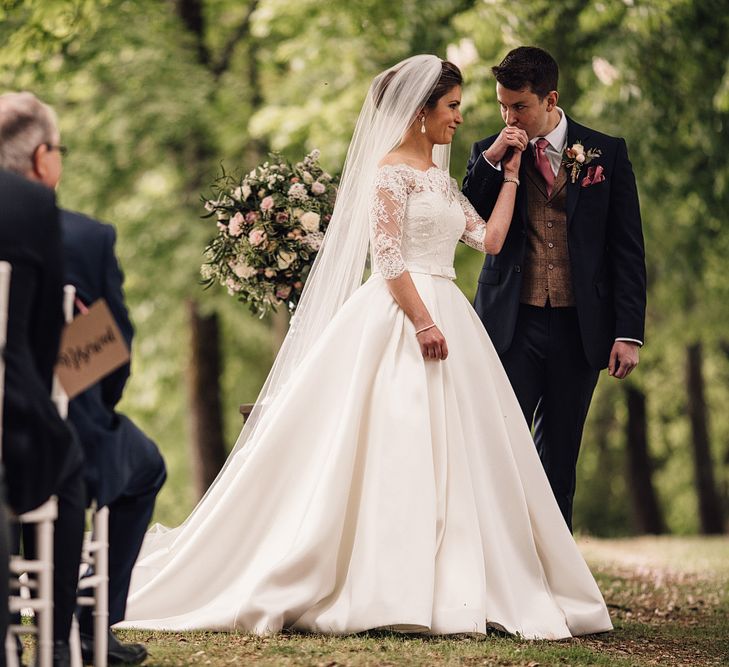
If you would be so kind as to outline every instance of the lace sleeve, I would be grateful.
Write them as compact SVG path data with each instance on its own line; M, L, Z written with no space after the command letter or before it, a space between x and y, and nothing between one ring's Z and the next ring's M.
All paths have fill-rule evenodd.
M370 208L370 220L373 262L375 269L379 270L386 279L398 278L406 269L401 250L404 217L408 194L408 186L403 174L391 166L383 166L378 172L375 182Z
M463 210L466 220L466 226L460 240L471 247L485 253L485 235L487 223L482 219L466 196L460 190L455 179L451 179L451 187Z

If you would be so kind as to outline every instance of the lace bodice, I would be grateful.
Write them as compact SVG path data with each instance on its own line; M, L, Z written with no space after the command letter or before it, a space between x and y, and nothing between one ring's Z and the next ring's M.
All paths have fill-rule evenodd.
M376 178L370 208L370 232L373 271L380 271L386 279L396 278L407 270L455 278L453 262L456 245L460 240L483 252L486 225L447 172L435 167L422 171L405 164L380 166Z

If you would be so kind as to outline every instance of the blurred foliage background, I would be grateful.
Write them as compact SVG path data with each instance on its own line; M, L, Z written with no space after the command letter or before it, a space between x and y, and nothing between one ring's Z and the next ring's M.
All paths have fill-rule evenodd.
M115 224L118 232L118 253L126 274L126 295L137 330L132 377L122 407L161 445L171 474L158 503L155 519L171 525L183 520L196 500L190 472L193 451L186 377L191 355L187 302L192 298L204 313L216 313L220 326L224 439L231 446L241 426L238 404L254 400L274 356L274 323L256 319L222 290L203 291L198 282L201 252L214 231L212 222L201 220L200 195L220 171L249 170L273 149L295 160L317 146L325 168L338 173L368 83L378 71L414 53L431 52L458 62L465 74L464 123L453 145L451 173L461 179L471 143L501 129L490 66L519 44L536 44L549 50L561 64L560 105L579 122L626 138L640 189L650 283L646 344L639 369L624 383L602 376L593 402L581 453L575 521L578 530L604 536L646 532L725 532L729 505L729 288L727 273L729 242L729 6L728 0L329 0L1 0L0 7L0 90L31 90L58 111L63 142L71 148L59 193L60 204ZM472 298L482 257L464 246L457 251L458 284Z

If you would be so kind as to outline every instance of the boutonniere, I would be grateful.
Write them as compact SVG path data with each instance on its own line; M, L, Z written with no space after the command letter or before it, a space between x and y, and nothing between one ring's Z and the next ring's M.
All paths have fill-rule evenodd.
M587 165L596 158L601 156L601 150L593 148L585 151L584 145L579 140L570 147L567 147L563 153L562 163L570 173L571 182L574 183L576 182L583 165Z

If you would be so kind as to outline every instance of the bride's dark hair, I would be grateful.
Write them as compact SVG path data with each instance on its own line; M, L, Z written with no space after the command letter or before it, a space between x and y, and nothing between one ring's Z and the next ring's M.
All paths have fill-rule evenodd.
M435 107L439 99L449 92L452 89L457 86L462 86L463 82L463 78L460 70L456 65L449 61L442 61L441 66L441 75L433 91L424 105L429 108Z
M435 107L440 98L456 86L461 86L463 82L462 74L458 67L450 61L441 61L441 75L432 92L425 102L424 106L431 108ZM389 87L399 70L393 69L388 71L373 91L375 106L379 109L384 96ZM397 89L391 91L392 96L397 96Z

